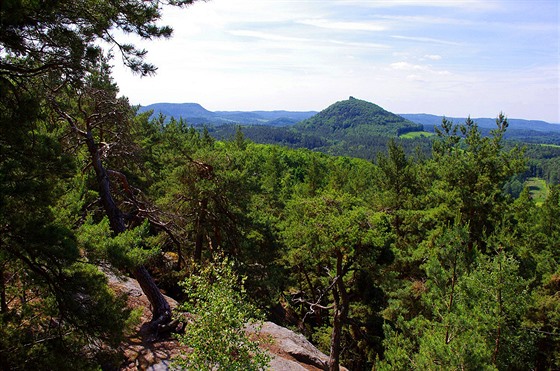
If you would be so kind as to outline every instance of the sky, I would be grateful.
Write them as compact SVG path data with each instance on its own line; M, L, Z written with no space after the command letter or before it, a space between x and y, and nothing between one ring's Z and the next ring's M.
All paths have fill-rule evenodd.
M160 23L173 26L174 32L172 39L151 41L131 40L138 46L148 50L147 60L159 67L156 76L141 78L125 69L119 60L115 59L114 76L123 94L134 104L146 105L159 102L198 103L209 110L268 110L319 111L350 96L372 102L394 113L425 113L455 117L496 117L501 111L511 118L532 119L560 123L560 9L558 0L433 0L429 1L393 0L212 0L196 3L183 9L165 9Z

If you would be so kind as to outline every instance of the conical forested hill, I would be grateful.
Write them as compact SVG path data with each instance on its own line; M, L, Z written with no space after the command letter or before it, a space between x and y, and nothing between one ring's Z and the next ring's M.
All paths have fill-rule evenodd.
M365 135L388 136L392 137L414 131L420 131L423 129L422 125L417 124L402 117L387 111L375 104L362 100L351 97L349 99L335 103L312 117L301 122L296 125L295 129L302 132L312 132L324 136L360 136Z

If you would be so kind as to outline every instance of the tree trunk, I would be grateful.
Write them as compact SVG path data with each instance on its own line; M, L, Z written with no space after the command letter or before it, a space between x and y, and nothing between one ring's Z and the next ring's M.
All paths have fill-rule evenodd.
M333 327L331 336L330 355L328 363L328 371L339 371L340 346L342 327L342 311L339 304L335 304L334 310Z
M448 317L446 320L447 324L446 325L445 344L449 344L451 340L450 335L450 328L451 324L449 324L449 317L452 311L454 299L454 292L456 284L457 276L456 267L457 269L457 253L455 253L455 255L453 263L453 269L451 285L451 290L448 303L447 309Z
M498 303L498 312L497 321L498 319L496 334L494 352L493 350L492 363L496 365L499 352L500 348L501 332L502 326L503 305L502 296L502 265L500 259L499 265L499 269L497 291L497 295L496 299Z
M6 296L5 280L5 276L4 267L0 267L0 313L4 314L8 312L8 308Z
M116 235L125 232L126 228L122 212L116 204L112 196L110 181L107 171L103 165L100 157L98 147L94 140L91 132L87 132L86 141L90 155L93 167L95 171L98 184L100 197L105 211L109 219L110 226L112 230ZM144 266L140 266L133 269L133 274L147 297L152 307L152 319L151 323L154 330L171 322L171 310L167 301L163 295L159 290L152 277Z
M349 309L349 300L343 278L344 272L342 264L343 258L343 254L339 251L337 251L336 278L337 282L333 288L334 304L334 309L333 328L331 338L330 355L328 363L328 371L338 371L340 368L339 358L340 360L340 345L342 333L342 327L346 321Z
M194 260L197 264L202 262L202 250L204 238L204 230L205 218L207 211L208 200L209 199L205 198L200 201L198 214L195 228L196 228L195 235L196 233L195 242Z
M139 266L134 269L133 274L135 278L138 282L143 292L147 297L152 307L152 319L151 324L154 330L156 330L170 323L172 318L171 309L167 301L160 291L147 269L143 266Z

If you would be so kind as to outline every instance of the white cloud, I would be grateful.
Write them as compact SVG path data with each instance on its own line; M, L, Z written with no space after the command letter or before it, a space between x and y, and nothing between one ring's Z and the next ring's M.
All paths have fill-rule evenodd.
M330 29L339 30L362 31L382 31L387 30L387 27L383 25L378 22L347 22L324 19L306 19L302 20L299 20L298 23L311 26Z
M406 78L407 80L421 82L427 82L427 80L423 77L419 75L415 74L409 74L411 75L407 75Z
M458 42L452 41L427 37L406 36L400 35L392 35L391 37L395 39L397 39L416 42L429 43L447 45L451 45L455 46L462 45Z
M480 11L498 8L502 6L500 2L496 0L492 1L482 0L379 0L375 1L353 0L337 0L338 3L347 5L354 5L375 8L413 7L425 7L448 8L452 8L465 9L471 11Z
M270 41L274 41L289 42L291 43L296 42L308 42L313 40L297 37L286 36L258 31L246 30L233 30L228 32L235 36L249 37L254 38Z
M433 69L430 65L423 65L413 64L406 62L402 61L400 62L396 62L389 65L393 70L408 71L420 71L438 75L449 75L451 72L444 70L437 70Z
M362 42L341 41L337 40L328 40L328 42L334 44L338 45L342 45L352 47L364 48L373 49L390 49L393 47L389 46L391 45L378 43Z
M423 69L423 67L419 65L414 65L410 63L402 61L403 62L396 62L391 64L390 67L395 70L418 70Z

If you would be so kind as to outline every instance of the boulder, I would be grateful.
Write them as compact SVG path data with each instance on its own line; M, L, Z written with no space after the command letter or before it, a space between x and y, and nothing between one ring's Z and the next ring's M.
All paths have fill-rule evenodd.
M270 365L272 370L278 371L297 370L323 370L327 368L329 357L320 351L301 334L298 334L293 331L278 325L272 322L264 322L262 328L260 329L259 336L264 338L268 337L270 341L264 347L272 354L273 358ZM248 331L255 331L255 329L250 325ZM346 370L342 366L340 370Z

